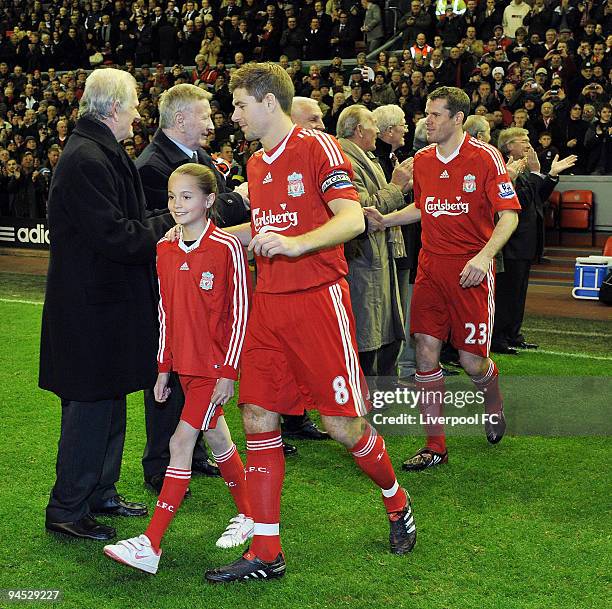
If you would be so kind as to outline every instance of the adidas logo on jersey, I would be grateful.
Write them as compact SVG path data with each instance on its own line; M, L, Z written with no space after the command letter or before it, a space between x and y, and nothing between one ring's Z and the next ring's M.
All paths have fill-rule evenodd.
M262 184L267 184L273 182L271 172L268 172L263 181Z
M179 270L183 271L184 270L190 270L187 262L184 262L181 266Z
M448 170L444 170L440 175L440 179L448 179L450 177L447 171Z

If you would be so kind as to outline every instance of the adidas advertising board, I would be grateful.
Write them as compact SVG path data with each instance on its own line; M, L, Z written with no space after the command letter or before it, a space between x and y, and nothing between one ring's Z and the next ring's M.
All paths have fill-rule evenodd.
M50 243L46 219L24 219L8 217L0 217L0 247L4 247L48 250Z

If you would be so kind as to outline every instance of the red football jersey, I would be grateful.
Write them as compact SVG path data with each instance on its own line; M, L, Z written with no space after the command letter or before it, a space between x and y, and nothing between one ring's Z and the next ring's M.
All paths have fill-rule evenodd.
M205 230L196 243L186 247L182 240L171 242L164 238L157 244L157 268L160 290L159 315L160 335L158 355L158 368L160 372L176 371L182 375L237 379L239 361L244 340L250 299L250 279L244 249L237 238L219 229L210 220Z
M341 198L359 201L358 193L352 183L353 174L350 162L345 156L335 138L322 132L294 127L274 149L266 152L260 150L249 159L247 167L251 210L251 226L253 235L273 231L288 236L297 236L311 231L326 223L333 215L327 204L332 200ZM342 244L294 258L283 256L257 257L257 291L264 293L290 293L332 284L347 274L348 270Z
M421 210L422 236L423 249L432 254L445 255L474 255L484 247L494 230L494 213L504 210L520 210L520 206L501 154L497 149L466 134L462 143L455 152L447 158L441 157L435 144L429 145L416 153L414 159L414 198L416 206Z

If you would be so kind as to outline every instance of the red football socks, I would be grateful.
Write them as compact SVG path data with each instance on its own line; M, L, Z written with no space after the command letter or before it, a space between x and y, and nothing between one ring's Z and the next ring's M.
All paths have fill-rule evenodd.
M388 513L400 511L405 507L407 499L406 493L398 484L392 465L385 447L384 439L377 433L375 429L368 425L363 435L350 451L358 467L376 484L381 488L385 507Z
M241 458L234 444L224 453L217 455L212 453L218 466L222 477L229 489L239 513L251 518L251 512L246 481L244 466Z
M424 426L427 438L426 447L438 453L444 453L446 449L444 426L442 423L436 420L443 416L444 410L444 399L445 385L441 367L440 366L430 371L417 371L415 375L416 388L421 394L419 398L419 407L421 415L425 421Z
M484 375L471 377L477 389L484 393L485 411L488 414L498 413L502 411L503 407L503 401L499 387L499 373L495 362L489 359L489 365Z
M279 530L281 494L285 470L285 462L281 435L279 429L271 432L250 434L246 434L247 448L246 478L252 516L254 523L254 535L251 543L250 552L262 560L268 562L273 561L281 550Z
M144 534L148 537L155 551L159 551L161 540L167 529L172 521L180 506L190 482L191 476L191 471L183 469L168 467L166 473L161 491L157 501L153 516L147 529Z

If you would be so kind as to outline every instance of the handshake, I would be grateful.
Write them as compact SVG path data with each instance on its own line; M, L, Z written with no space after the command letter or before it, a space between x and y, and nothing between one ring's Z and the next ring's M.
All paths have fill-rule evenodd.
M376 232L383 231L387 228L384 223L384 217L379 210L375 207L365 207L363 210L365 218L367 219L367 228L369 234Z

